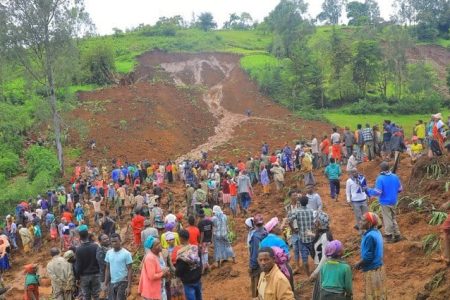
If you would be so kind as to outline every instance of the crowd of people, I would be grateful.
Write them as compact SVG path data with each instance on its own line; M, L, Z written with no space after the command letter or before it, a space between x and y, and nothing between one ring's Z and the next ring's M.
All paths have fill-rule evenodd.
M305 273L314 283L313 299L350 299L352 295L352 269L361 270L365 278L365 294L367 299L387 299L386 278L383 264L384 242L397 243L403 239L396 219L396 206L402 185L395 171L398 166L400 153L408 149L413 160L426 151L431 155L443 155L446 130L439 113L426 125L420 120L415 128L411 144L407 145L402 128L387 120L382 127L358 125L355 132L346 127L342 133L334 127L329 140L326 134L320 142L314 135L310 141L297 142L292 149L288 142L279 150L271 152L267 142L262 144L260 153L234 163L209 160L206 152L197 160L157 162L142 161L134 164L114 159L109 166L97 166L89 160L84 167L77 163L69 186L51 190L45 195L19 203L14 214L6 217L5 228L0 230L0 271L10 269L9 256L20 250L27 254L40 252L44 241L51 244L51 258L45 269L51 281L54 300L75 299L127 299L133 284L138 284L138 293L145 299L202 299L202 277L210 272L214 263L219 268L228 261L237 262L233 247L235 220L243 220L248 231L247 237L249 273L252 299L298 299L294 274ZM352 267L343 259L344 246L332 233L332 220L325 210L321 196L317 191L313 170L321 168L330 183L330 201L340 202L341 178L346 177L344 198L353 210L355 221L354 228L361 238L360 261ZM270 188L273 183L278 194L287 192L289 199L284 205L285 215L265 220L261 213L249 214L260 210L253 203L256 187L260 185L262 197L268 197L274 193ZM39 299L39 273L35 264L25 265L25 299ZM382 160L378 177L371 187L357 165L378 156ZM144 253L140 266L140 282L133 282L133 255L136 251ZM302 176L297 188L285 187L285 173L297 171ZM172 189L174 182L184 182L184 201L181 205ZM382 218L369 210L369 197L378 197ZM444 225L445 235L444 254L449 262L449 219ZM122 239L131 233L132 243L124 248ZM309 264L310 256L315 267L312 271Z

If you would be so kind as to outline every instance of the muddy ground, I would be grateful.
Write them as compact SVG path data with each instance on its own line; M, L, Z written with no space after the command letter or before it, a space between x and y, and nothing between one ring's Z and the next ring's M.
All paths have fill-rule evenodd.
M69 120L80 120L89 126L88 137L97 141L97 150L84 149L80 162L92 159L95 163L108 165L113 157L126 161L179 159L198 156L200 150L208 150L210 157L225 161L236 161L258 153L262 142L267 141L272 149L281 148L286 141L292 145L295 140L309 139L314 134L318 136L331 131L331 125L325 123L301 120L291 115L288 110L275 104L258 92L258 88L239 67L239 57L234 55L209 53L199 54L170 54L158 52L153 52L140 56L138 69L121 85L93 92L79 93L80 106L68 116ZM430 259L438 254L426 256L421 248L421 239L427 234L440 231L437 227L428 225L429 215L405 208L398 217L401 231L406 239L396 244L385 244L385 261L390 299L416 299L418 293L424 292L426 284L443 269L444 278L433 290L432 299L445 299L450 297L449 280L441 263ZM250 299L247 249L245 245L246 233L243 217L237 217L234 221L237 239L233 245L237 260L236 264L227 263L220 269L216 269L203 278L204 299ZM349 252L348 261L353 265L359 258L359 238L353 227L353 212L341 197L340 201L334 202L329 198L328 184L320 169L314 173L318 182L317 189L324 203L324 210L331 215L331 227L335 238L341 240ZM6 299L22 299L23 277L20 267L31 261L41 264L41 272L45 276L44 267L49 258L48 249L52 246L47 241L43 250L32 257L25 257L21 254L14 255L12 270L5 275L5 281L14 287ZM257 186L250 213L261 212L268 221L272 216L284 217L282 202L286 191L276 193L273 185L270 197L262 197L261 187ZM380 161L362 164L360 169L366 176L370 185L374 184ZM302 273L295 278L301 298L310 298L312 286ZM363 278L361 272L354 271L354 299L363 299ZM179 181L167 187L174 192L178 207L182 209L183 197L183 185ZM398 172L404 183L409 182L411 167L408 159L404 158ZM304 188L300 182L298 173L288 173L286 186ZM432 188L428 193L439 203L450 197L440 190L437 198ZM73 146L83 143L75 130L71 135ZM51 291L50 287L41 287L41 293L45 299ZM409 192L417 192L420 187L412 185ZM131 299L138 299L135 285ZM127 223L120 225L126 237ZM126 247L134 249L128 238L125 242ZM251 110L251 117L246 116L247 109ZM75 159L67 164L75 164ZM342 184L346 178L344 174Z

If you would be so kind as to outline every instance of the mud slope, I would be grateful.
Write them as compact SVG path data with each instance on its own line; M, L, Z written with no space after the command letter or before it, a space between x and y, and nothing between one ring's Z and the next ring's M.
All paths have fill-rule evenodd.
M239 67L239 56L228 54L207 53L197 54L171 54L159 52L150 52L139 57L139 65L132 75L132 83L92 92L79 93L80 107L68 116L68 120L82 129L80 123L87 124L88 132L84 134L86 140L95 139L97 143L97 150L87 150L83 157L104 161L116 157L130 161L135 161L147 158L158 160L193 158L197 158L201 151L215 151L220 154L221 147L227 144L238 131L256 127L256 131L248 133L258 136L260 141L265 138L277 137L280 147L287 141L291 142L302 137L309 137L314 133L318 135L329 131L329 125L318 122L307 122L291 116L287 109L278 106L260 94L257 87ZM75 130L71 133L73 144L79 144L79 130ZM246 116L246 110L251 110L251 117ZM252 145L252 151L256 150L259 145Z

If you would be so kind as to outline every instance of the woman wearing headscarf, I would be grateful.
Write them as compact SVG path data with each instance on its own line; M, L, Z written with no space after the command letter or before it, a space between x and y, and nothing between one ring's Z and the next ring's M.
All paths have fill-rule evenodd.
M172 222L165 224L165 228L166 232L162 233L161 236L161 245L163 249L168 249L169 247L168 239L169 235L171 238L173 235L174 245L175 246L181 245L180 244L179 236L177 232L173 232L174 227L175 229L176 224Z
M378 230L379 218L377 214L370 212L363 214L361 228L366 231L363 235L361 243L361 259L355 266L356 269L360 269L364 272L365 286L365 299L387 299L386 278L383 263L383 240L381 232Z
M139 294L146 300L166 300L167 296L165 292L164 279L169 273L169 269L165 267L161 268L161 264L165 265L161 259L160 254L162 248L159 240L154 238L153 236L149 236L144 243L144 248L150 250L145 256L142 265L138 289Z
M168 232L164 234L168 245L168 249L162 249L161 254L167 267L169 268L172 276L166 279L165 287L166 289L167 299L174 300L183 300L184 298L183 286L179 278L175 277L175 267L177 252L180 247L179 245L175 245L175 232Z
M336 239L327 244L324 253L328 258L328 259L320 269L320 282L321 290L319 299L324 300L347 300L352 299L352 274L351 267L346 262L341 259L344 252L342 243ZM365 298L369 300L374 298Z
M1 234L0 237L0 273L2 273L7 270L10 269L9 256L8 258L7 248L11 246L10 245L7 237L3 234Z
M316 300L320 299L320 291L321 289L320 284L321 280L320 277L320 273L321 267L327 262L327 257L324 252L329 242L333 241L333 238L329 228L329 216L325 213L321 211L318 211L315 221L316 230L315 235L313 242L315 252L314 261L316 268L310 276L310 280L316 280L315 282L312 299Z
M213 234L214 252L214 256L215 260L218 264L220 268L222 260L226 260L231 257L235 263L235 255L228 239L228 222L227 217L222 211L220 207L216 205L213 208L213 213L214 215L212 219L213 225Z
M201 261L199 254L198 247L195 245L189 245L189 232L185 230L182 230L179 232L180 236L181 246L177 252L175 268L176 267L175 275L180 278L183 284L185 295L187 300L202 300L202 283L201 285L202 267Z

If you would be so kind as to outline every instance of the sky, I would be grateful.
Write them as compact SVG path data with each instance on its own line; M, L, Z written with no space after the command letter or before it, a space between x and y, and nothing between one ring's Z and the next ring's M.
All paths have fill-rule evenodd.
M119 28L123 30L129 28L135 27L141 23L148 24L154 24L160 17L164 16L168 17L176 15L180 15L187 20L191 21L193 12L197 15L203 12L211 12L220 28L228 18L231 13L249 12L254 20L262 21L275 7L279 2L279 0L85 0L86 8L96 26L97 33L102 34L109 34L113 32L112 28ZM388 19L392 13L392 4L393 0L378 0L382 18ZM308 10L308 14L315 18L321 11L322 0L305 0L309 3Z

